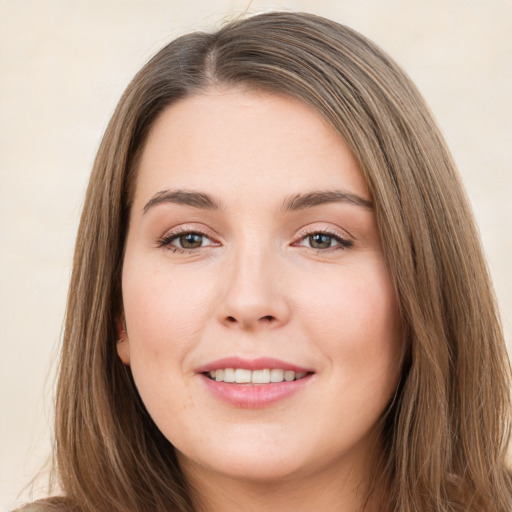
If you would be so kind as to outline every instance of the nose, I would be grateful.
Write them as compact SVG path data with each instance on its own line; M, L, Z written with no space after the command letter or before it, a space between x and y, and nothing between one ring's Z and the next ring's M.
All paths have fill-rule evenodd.
M287 288L284 284L283 277L277 256L270 254L270 251L248 250L241 251L226 263L226 272L222 290L218 313L219 321L228 327L241 329L247 331L253 331L278 328L286 324L290 317L290 303L287 297Z

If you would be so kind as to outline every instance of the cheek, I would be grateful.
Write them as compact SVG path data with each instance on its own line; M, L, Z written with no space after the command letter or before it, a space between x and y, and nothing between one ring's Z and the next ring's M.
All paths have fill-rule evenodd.
M155 271L140 271L145 266L140 264L138 272L131 269L129 264L125 264L123 279L123 303L129 337L136 345L141 345L155 357L165 356L165 352L180 353L180 348L192 344L200 334L211 308L212 290L208 288L208 280L195 279L192 283L189 276L183 279L179 272L170 272L164 268L159 268Z
M164 266L152 266L147 263L126 259L123 271L123 302L129 343L130 367L139 392L151 416L164 425L172 423L170 415L174 416L178 411L193 407L193 396L187 388L187 380L182 378L192 372L189 356L201 341L205 323L209 321L213 292L207 285L209 281L200 278L191 282L189 275L187 280L177 272L170 273Z
M171 276L162 268L157 267L156 271L143 271L145 267L152 267L142 264L134 265L127 261L123 270L123 301L129 345L131 370L140 395L151 416L161 425L172 425L176 416L182 416L186 410L194 407L194 397L188 388L183 377L190 368L186 358L195 345L199 345L208 307L207 302L210 296L207 290L194 281L194 286L180 279L179 273L175 273Z
M357 376L365 376L368 384L372 381L387 379L388 374L392 374L392 381L397 373L402 336L400 317L390 276L384 263L379 261L360 269L354 268L324 281L330 284L322 290L312 294L303 302L301 314L305 320L304 325L316 339L319 347L330 361L334 371L341 371L344 379L351 380Z
M309 306L305 304L302 314L305 319L303 327L316 342L318 349L322 352L324 364L322 373L327 384L322 393L323 399L317 401L315 415L317 427L324 432L324 438L329 440L332 450L336 447L341 452L371 431L377 424L395 392L399 376L402 336L400 319L393 289L386 267L381 264L365 268L364 272L355 270L343 273L342 278L326 280L331 284L326 292L315 294Z

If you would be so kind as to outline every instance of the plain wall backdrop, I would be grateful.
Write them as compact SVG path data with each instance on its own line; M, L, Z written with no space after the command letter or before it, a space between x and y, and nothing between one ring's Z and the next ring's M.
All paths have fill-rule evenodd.
M134 74L159 48L182 33L219 27L220 21L247 10L252 13L270 9L302 10L319 14L351 26L382 46L410 74L427 100L450 145L473 204L501 308L508 344L512 342L512 42L512 0L382 0L280 1L192 0L186 2L163 0L0 0L0 509L12 509L15 503L44 494L44 476L30 489L23 490L49 456L55 370L76 229L90 169L103 132L120 95Z

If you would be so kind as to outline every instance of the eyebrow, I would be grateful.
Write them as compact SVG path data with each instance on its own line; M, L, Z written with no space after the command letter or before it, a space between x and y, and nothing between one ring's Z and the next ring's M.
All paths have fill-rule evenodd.
M208 194L198 192L182 190L165 190L157 193L145 204L143 211L144 214L151 208L157 205L165 203L169 203L186 205L201 209L212 210L220 210L221 206L213 197Z
M346 203L361 207L369 210L373 210L373 206L372 202L358 195L348 192L333 190L335 191L318 191L302 194L296 194L285 199L282 206L282 211L286 212L291 211L297 211L320 205L332 203ZM211 195L199 192L183 190L166 190L156 193L145 205L143 211L145 213L154 206L166 203L180 204L194 207L199 209L212 210L221 210L221 204L214 199Z
M283 211L296 211L320 205L332 203L346 203L361 207L369 210L373 210L373 205L371 201L353 193L335 190L333 191L317 191L309 193L293 195L285 200L282 207Z

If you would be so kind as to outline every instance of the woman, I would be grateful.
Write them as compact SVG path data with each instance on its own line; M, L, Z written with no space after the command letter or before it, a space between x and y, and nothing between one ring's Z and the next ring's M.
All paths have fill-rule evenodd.
M509 369L489 278L470 212L449 152L421 97L404 73L375 45L349 29L310 14L269 13L229 24L214 34L193 33L163 48L137 75L124 94L107 129L94 166L78 234L64 340L56 415L56 468L63 496L37 504L38 509L104 511L216 511L243 510L510 511L512 490L506 455L509 439Z

